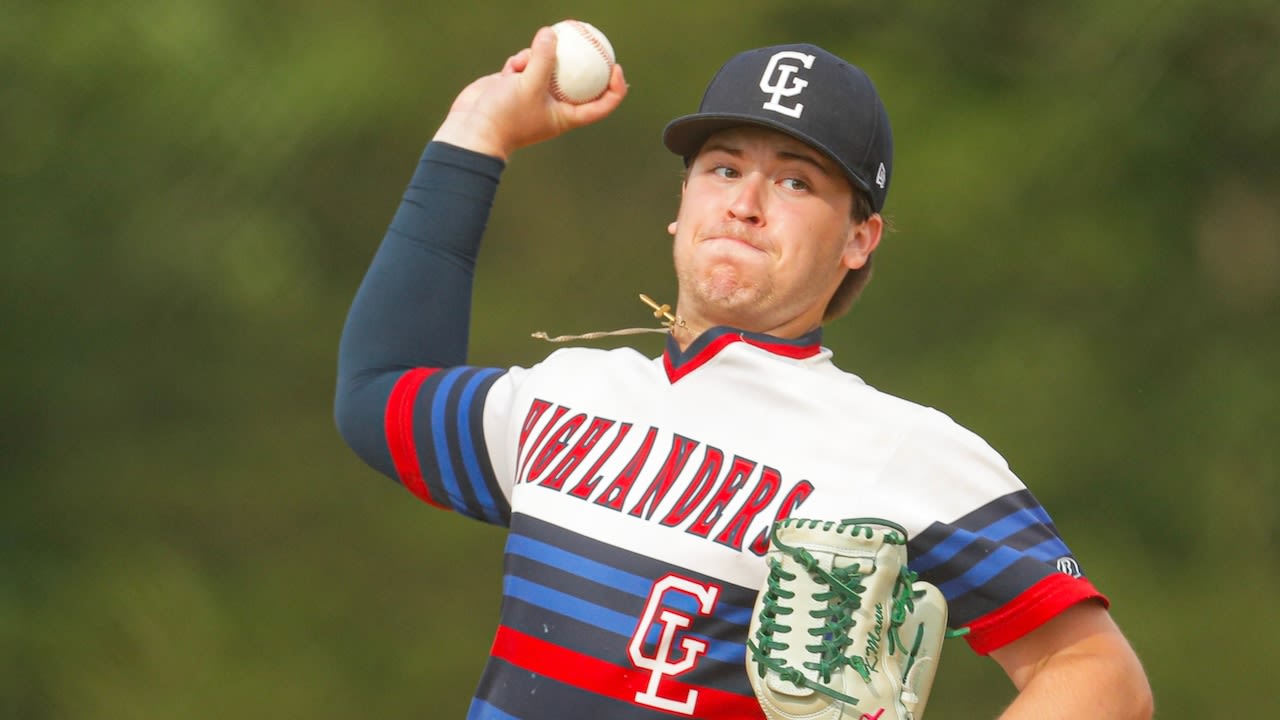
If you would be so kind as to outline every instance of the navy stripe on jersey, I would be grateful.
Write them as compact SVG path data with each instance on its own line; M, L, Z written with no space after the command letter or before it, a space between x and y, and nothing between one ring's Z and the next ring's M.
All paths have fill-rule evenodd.
M490 665L480 686L467 715L467 720L565 720L567 709L573 709L573 717L610 719L627 717L627 705L618 700L608 701L598 697L586 690L556 682L550 678L523 670L504 660L490 659ZM519 702L509 709L516 714L503 711L499 705L504 702ZM501 677L502 688L487 687L492 678ZM591 715L578 714L580 708L592 708ZM482 700L480 696L493 697L493 702Z
M568 634L569 644L585 654L597 648L625 648L636 630L647 595L619 606L638 604L634 613L616 610L601 602L611 594L584 584L575 595L558 588L568 584L535 582L512 574L503 579L504 596L509 601L518 601L527 606L528 613L513 613L514 617L539 617L536 629L547 631L545 617L550 612L586 626ZM730 622L714 618L699 618L699 631L687 631L683 635L707 642L706 657L732 666L745 661L745 625ZM673 593L664 604L668 607L680 610L691 616L697 616L696 604L691 597ZM645 650L652 651L658 642L661 629L656 623L645 635ZM736 636L737 631L742 631L743 641L717 639L727 633ZM518 621L511 626L527 629ZM601 659L619 659L602 655Z
M745 642L757 589L731 585L705 575L621 549L517 512L512 518L506 553L503 612L499 634L547 644L534 657L545 657L552 649L596 668L598 686L570 681L572 692L600 698L581 707L588 716L617 717L618 698L629 701L637 692L627 684L652 677L651 671L632 662L631 645L641 625L656 582L673 575L704 587L715 587L716 599L709 615L700 614L698 599L686 592L671 589L659 596L660 609L674 611L690 619L691 623L677 632L672 661L683 655L683 642L706 643L692 668L662 681L701 691L709 703L713 696L732 705L741 700L754 700L745 669ZM511 713L516 696L509 695L510 680L494 677L511 671L499 656L491 659L477 699ZM654 619L638 643L640 655L656 659L666 624ZM538 669L536 659L519 671L524 676L554 674L547 668ZM654 709L628 703L630 717L649 717ZM544 677L542 683L563 684Z
M583 556L578 547L573 552L525 535L512 535L506 551L510 554L522 556L549 566L564 570L578 577L589 579L603 586L619 590L636 598L647 599L653 579ZM745 625L749 624L752 608L748 606L739 607L730 604L722 599L717 605L716 615L736 624ZM672 599L671 606L687 612L696 612L696 601L686 596Z
M602 707L602 702L587 691L558 683L537 674L524 671L501 659L492 659L465 720L563 720L567 709ZM517 707L510 707L513 714L504 711L496 704L480 698L484 696L492 696L498 704L505 699L522 699ZM614 701L612 711L590 716L602 718L623 717L617 713L626 710L622 703ZM501 678L502 688L487 687L493 678Z
M495 524L507 525L510 518L510 507L499 486L489 458L483 432L483 409L484 399L492 385L503 373L498 369L461 366L437 371L422 381L414 401L411 434L419 468L427 490L434 501L461 514Z
M534 615L542 617L548 612L573 618L616 636L613 642L574 642L575 638L568 638L567 646L585 654L594 654L607 661L621 661L655 581L671 572L722 588L711 617L701 617L685 635L708 642L706 658L739 667L745 660L745 639L757 590L726 585L723 581L626 551L528 516L518 515L509 534L504 592L538 610ZM682 593L671 593L663 605L696 617L696 599ZM651 650L661 629L654 627L646 637L646 650ZM529 632L540 628L516 625L517 629ZM613 648L621 652L600 654L601 648Z
M951 625L960 626L998 609L1001 603L1017 596L1056 570L1057 561L1072 554L1059 536L1049 516L1029 491L1022 490L1001 497L949 524L934 523L912 539L909 545L910 568L926 580L938 586L949 602Z

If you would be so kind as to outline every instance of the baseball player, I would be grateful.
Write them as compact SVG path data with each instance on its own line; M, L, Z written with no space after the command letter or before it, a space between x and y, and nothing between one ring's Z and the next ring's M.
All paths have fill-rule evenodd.
M364 460L430 505L506 527L504 598L492 649L468 718L770 718L795 716L753 691L748 655L781 646L748 635L763 587L772 587L767 624L813 622L781 606L785 571L769 557L772 529L800 517L827 528L849 517L887 518L904 531L910 575L933 584L945 597L949 623L976 652L993 657L1018 689L1006 718L1148 717L1153 700L1140 663L1043 508L991 446L935 410L884 394L835 366L821 327L844 312L865 283L884 224L880 214L893 173L890 122L872 81L860 69L811 44L747 50L726 62L709 84L698 111L669 123L662 140L686 165L679 212L670 226L679 288L664 353L653 359L630 349L560 348L532 367L487 368L466 365L472 279L481 238L503 169L515 150L604 118L618 107L628 90L618 66L603 97L580 106L557 101L548 94L556 39L545 27L499 71L463 89L425 152L349 311L341 342L335 416L344 439ZM790 680L767 678L771 693L874 673L878 640L859 659L832 651L840 625L829 616L812 635L826 660L797 663ZM912 711L859 705L848 682L817 718L912 717ZM837 560L825 577L849 570Z

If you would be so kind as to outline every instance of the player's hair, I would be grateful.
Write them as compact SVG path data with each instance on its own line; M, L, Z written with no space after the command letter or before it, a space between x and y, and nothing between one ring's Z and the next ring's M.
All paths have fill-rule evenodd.
M835 320L846 313L871 279L873 255L868 255L863 266L849 271L828 302L823 315L823 323ZM853 191L852 208L852 219L859 223L866 222L873 213L870 196L863 190L850 184Z

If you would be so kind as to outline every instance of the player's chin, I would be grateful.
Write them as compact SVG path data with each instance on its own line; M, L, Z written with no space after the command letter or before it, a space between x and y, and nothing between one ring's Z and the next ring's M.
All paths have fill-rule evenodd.
M710 268L698 280L696 294L706 306L725 312L735 312L758 305L767 294L762 283L750 273L744 273L740 267L726 264L719 264Z

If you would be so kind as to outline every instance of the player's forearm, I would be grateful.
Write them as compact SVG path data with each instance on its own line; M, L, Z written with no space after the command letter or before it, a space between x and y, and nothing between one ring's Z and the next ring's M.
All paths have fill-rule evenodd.
M447 366L465 361L474 269L482 235L502 167L500 162L435 142L427 148L349 310L340 345L340 365L344 374L382 367Z
M1153 715L1153 701L1149 685L1140 663L1125 641L1118 637L1097 638L1092 647L1053 655L1027 679L1016 699L1001 716L1001 720L1046 720L1087 718L1101 720L1146 720Z
M474 268L482 236L503 165L500 161L438 143L429 145L352 303L340 341L335 413L339 429L353 448L382 448L381 417L394 380L406 369L414 367L449 367L466 362Z

